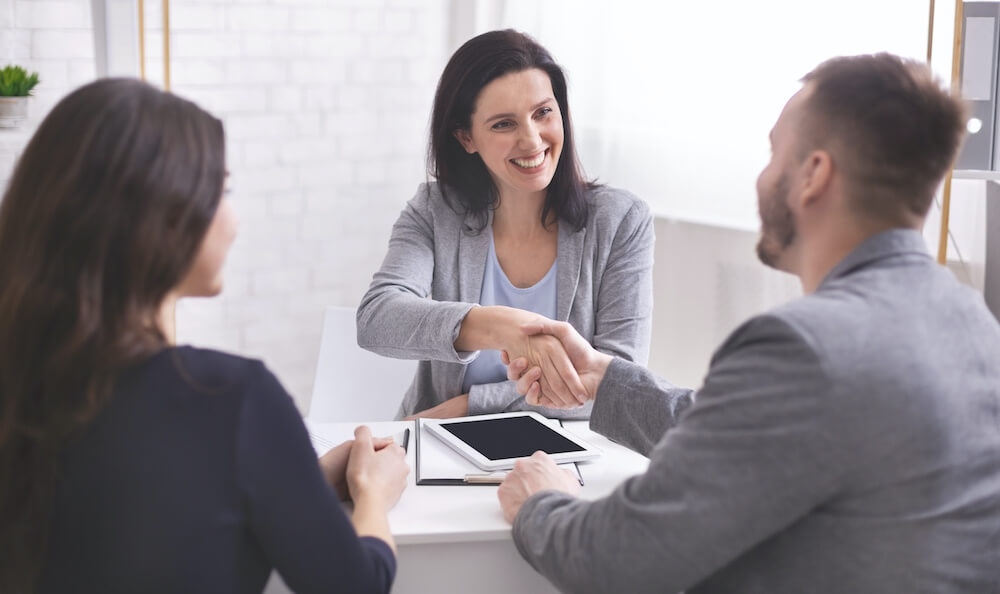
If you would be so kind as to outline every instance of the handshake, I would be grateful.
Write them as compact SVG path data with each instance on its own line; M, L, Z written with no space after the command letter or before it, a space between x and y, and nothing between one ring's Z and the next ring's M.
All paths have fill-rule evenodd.
M520 327L522 337L513 347L502 350L501 359L507 367L508 379L516 382L518 391L530 405L561 409L574 408L593 400L606 370L613 357L598 351L568 323L553 321L540 316L522 323Z

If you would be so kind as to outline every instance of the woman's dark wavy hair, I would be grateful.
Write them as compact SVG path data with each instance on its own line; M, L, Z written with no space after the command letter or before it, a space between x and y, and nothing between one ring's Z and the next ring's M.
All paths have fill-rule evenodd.
M167 342L157 323L160 305L189 270L220 201L225 175L224 134L221 122L193 104L133 79L103 79L80 88L63 99L46 117L21 156L0 206L0 592L24 594L34 591L45 558L52 503L58 481L60 453L109 400L115 377L125 368L163 349Z
M543 225L547 223L550 212L579 230L585 225L587 214L585 190L593 185L586 180L576 152L567 97L567 87L564 73L545 48L527 35L510 29L484 33L467 41L453 55L442 73L435 96L428 154L428 171L437 180L444 198L457 213L461 209L476 216L479 231L486 227L489 210L498 204L499 192L479 154L468 154L454 135L457 130L469 130L477 99L482 89L492 81L507 74L537 68L547 73L562 116L564 137L560 160L549 186L541 215Z

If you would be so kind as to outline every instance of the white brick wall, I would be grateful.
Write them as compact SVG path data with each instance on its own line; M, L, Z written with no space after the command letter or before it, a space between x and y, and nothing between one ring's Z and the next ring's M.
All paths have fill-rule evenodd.
M173 79L175 92L191 98L226 121L233 202L241 218L240 235L231 251L225 292L216 300L192 300L181 304L177 315L180 339L263 358L304 408L310 394L325 305L356 305L383 256L390 226L423 178L427 126L436 78L446 59L447 2L443 0L368 1L305 1L213 2L176 0L172 1ZM148 47L147 73L153 80L161 78L161 47ZM159 3L146 3L152 28L160 27ZM428 73L415 79L410 71Z
M172 0L171 9L173 91L195 101L225 121L232 201L241 219L240 233L228 258L225 290L219 298L186 300L178 306L178 340L263 358L304 409L308 405L324 310L327 305L356 305L381 261L392 222L423 179L426 132L436 78L446 59L448 1L438 0ZM14 61L39 71L42 81L33 109L35 123L70 89L95 77L89 0L0 0L0 62ZM162 81L162 3L146 1L147 75L154 84ZM26 134L0 138L0 180L5 180Z
M57 101L73 88L95 77L94 51L89 0L0 0L0 68L11 63L39 73L40 83L33 92L34 97L29 104L29 121L19 130L0 129L0 185L5 187L15 162L30 137L31 132Z

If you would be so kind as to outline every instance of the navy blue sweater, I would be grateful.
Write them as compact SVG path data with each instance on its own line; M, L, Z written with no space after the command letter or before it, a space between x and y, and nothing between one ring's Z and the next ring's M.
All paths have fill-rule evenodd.
M185 347L167 349L120 375L111 401L66 452L54 505L48 550L39 592L161 593L260 593L273 567L296 592L388 592L395 575L395 558L386 543L373 537L358 538L336 495L323 477L303 423L290 397L261 362L207 350Z

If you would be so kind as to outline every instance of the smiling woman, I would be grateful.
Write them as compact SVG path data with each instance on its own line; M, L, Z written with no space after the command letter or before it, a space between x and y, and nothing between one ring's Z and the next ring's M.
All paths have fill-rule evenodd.
M555 173L564 141L563 122L558 104L553 97L552 86L547 74L539 69L533 68L507 74L493 81L483 88L469 127L454 133L468 154L479 154L501 192L509 195L544 193ZM496 113L513 106L517 111ZM539 202L544 203L544 195Z
M648 354L652 300L652 219L645 203L629 193L586 181L576 156L565 75L547 51L530 37L511 30L487 32L466 42L450 59L437 86L431 125L429 171L437 180L421 186L394 226L386 256L357 312L359 346L386 356L421 360L415 380L404 398L399 415L450 417L531 408L507 379L500 352L524 356L555 372L541 390L562 406L584 403L583 387L560 345L547 337L528 337L521 327L540 316L569 322L599 350L644 364ZM588 417L589 406L567 411L539 409L550 416Z

